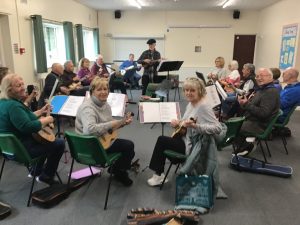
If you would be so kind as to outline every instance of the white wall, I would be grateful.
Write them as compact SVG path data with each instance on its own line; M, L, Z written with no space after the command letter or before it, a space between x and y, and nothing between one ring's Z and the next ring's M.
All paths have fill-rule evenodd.
M214 66L214 59L218 56L223 56L226 62L232 61L234 38L235 34L257 34L258 18L259 12L255 11L243 12L242 10L240 19L234 21L231 11L128 11L122 12L122 17L115 20L113 11L99 11L100 44L100 48L107 61L113 61L115 56L113 51L114 45L114 39L110 38L108 34L117 35L148 36L165 34L165 53L164 57L170 60L184 60L183 67L194 68L205 68ZM215 26L229 25L231 28L198 28L168 29L168 26L200 26L202 25ZM202 46L202 53L194 53L195 45ZM145 50L147 46L145 42Z
M26 83L30 83L37 82L37 76L34 70L33 46L32 39L32 29L31 22L29 19L30 15L37 14L42 15L43 18L61 22L66 21L70 21L74 24L80 23L84 26L93 28L97 26L97 12L72 0L29 0L25 1L17 0L16 1L10 0L0 0L1 9L0 10L0 14L8 14L8 16L11 40L11 44L10 49L11 49L13 62L9 62L8 65L12 65L15 67L10 69L19 74L24 78ZM26 48L26 53L22 55L13 53L13 44L16 43L21 47Z
M256 56L256 64L257 68L262 67L278 67L279 65L280 49L281 43L282 27L289 24L300 23L300 4L299 0L283 0L261 11L259 21L258 32L258 36ZM300 52L298 47L295 60L297 69L300 69ZM298 28L298 46L300 45L299 40L300 25Z

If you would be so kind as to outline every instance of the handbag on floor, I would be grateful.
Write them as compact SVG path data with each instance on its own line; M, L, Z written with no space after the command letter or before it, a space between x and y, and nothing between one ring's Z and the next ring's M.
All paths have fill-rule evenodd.
M248 158L240 156L235 156L234 154L231 159L230 164L233 168L237 170L250 172L263 174L277 176L286 178L291 176L293 172L293 171L292 167L288 166L269 164L271 163L266 163L263 161L258 160L253 158Z
M56 205L68 197L70 193L78 189L86 183L90 179L88 178L84 178L82 179L76 180L71 182L69 186L69 189L67 184L56 184L42 189L34 192L33 194L32 192L32 203L39 206L44 208L48 208L52 207Z
M176 204L175 209L183 209L196 210L201 213L206 212L205 208L211 208L213 205L213 187L212 180L211 176L203 175L197 176L193 176L181 175L176 177Z
M0 220L4 219L5 218L11 214L11 207L8 205L1 202L0 203Z

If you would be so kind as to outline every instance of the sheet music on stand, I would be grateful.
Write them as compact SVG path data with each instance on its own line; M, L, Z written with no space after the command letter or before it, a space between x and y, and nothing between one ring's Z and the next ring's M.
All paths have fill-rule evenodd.
M227 94L222 87L218 81L216 81L215 84L216 87L218 92L221 96L224 101L228 96Z
M210 85L205 87L207 94L206 96L209 103L211 104L212 108L213 108L221 104L221 102L215 85Z
M157 72L167 72L167 81L169 81L169 72L172 71L177 71L179 70L183 63L183 61L175 61L161 60L157 68ZM172 86L170 85L166 85L161 87L157 94L158 94L165 97L166 96L168 102L169 96L169 90L170 90ZM164 88L166 89L163 89Z

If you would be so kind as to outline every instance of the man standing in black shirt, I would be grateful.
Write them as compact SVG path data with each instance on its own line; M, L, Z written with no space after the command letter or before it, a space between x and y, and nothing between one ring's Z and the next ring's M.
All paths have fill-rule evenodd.
M149 83L160 83L166 77L161 77L157 75L157 65L158 67L160 60L161 62L161 56L159 52L155 49L156 44L156 40L154 39L149 39L147 42L148 46L149 44L149 49L143 52L141 56L139 58L137 62L143 66L144 70L142 78L142 83L143 87L142 91L142 95L145 95L147 87Z

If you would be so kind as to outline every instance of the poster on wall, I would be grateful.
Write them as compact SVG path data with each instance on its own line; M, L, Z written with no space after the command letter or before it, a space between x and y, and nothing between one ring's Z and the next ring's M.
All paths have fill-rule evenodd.
M293 24L289 25L283 26L282 35L281 47L280 54L280 60L279 65L280 69L286 69L286 68L294 66L294 62L296 50L297 34L298 28L298 24Z

